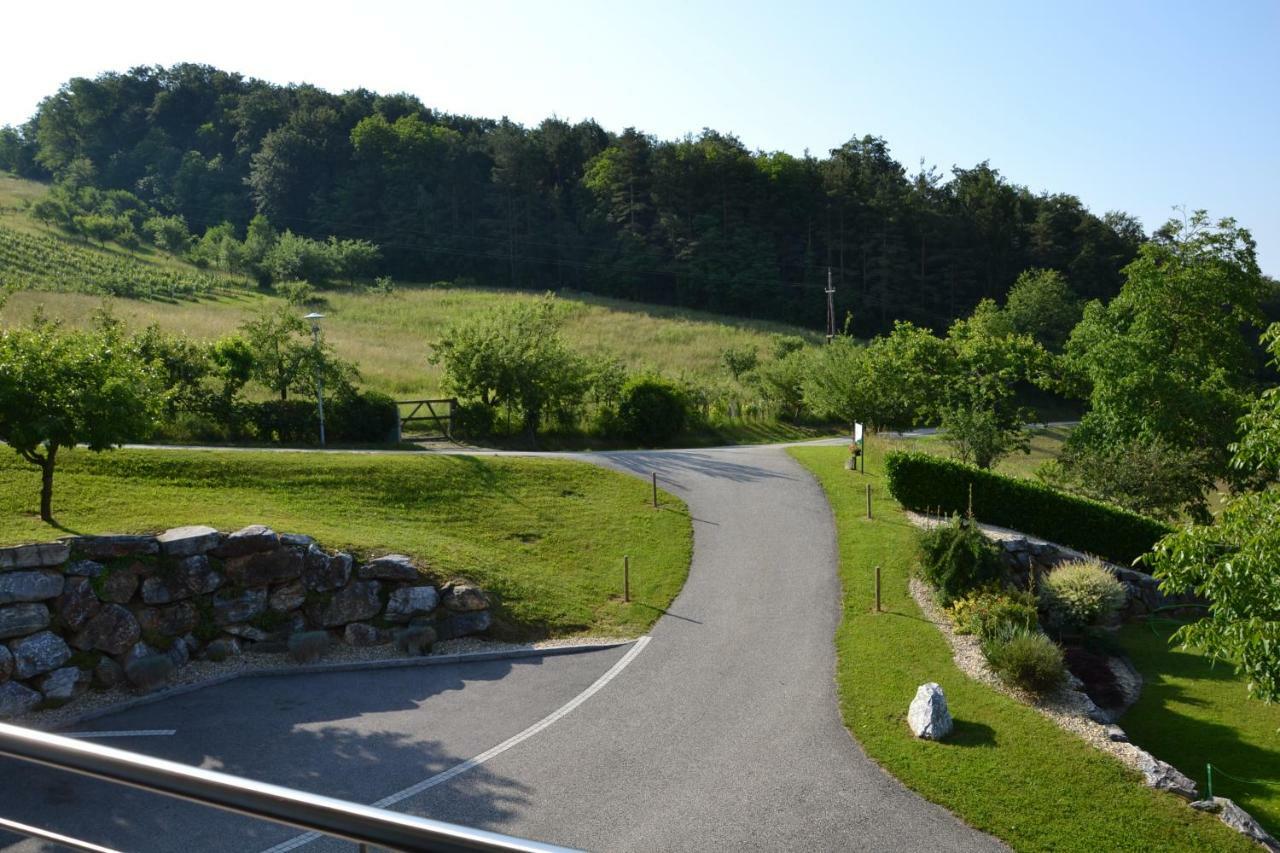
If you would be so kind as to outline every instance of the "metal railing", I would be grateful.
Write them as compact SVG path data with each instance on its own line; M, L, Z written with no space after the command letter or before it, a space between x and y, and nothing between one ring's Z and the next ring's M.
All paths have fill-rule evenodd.
M400 851L455 851L471 850L561 852L564 848L322 796L65 737L0 723L0 755L35 763L152 792L365 845ZM77 850L112 853L110 849L10 820L0 820L0 829L46 840Z

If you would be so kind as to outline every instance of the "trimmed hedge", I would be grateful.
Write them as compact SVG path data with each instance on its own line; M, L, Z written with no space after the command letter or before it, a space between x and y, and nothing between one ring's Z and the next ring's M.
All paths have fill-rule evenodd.
M1064 493L1033 481L1010 477L951 460L916 452L893 451L884 459L891 495L905 507L920 511L939 508L946 513L966 513L972 488L973 513L980 521L1010 528L1127 566L1151 549L1158 540L1172 531L1170 527L1159 521L1110 505Z

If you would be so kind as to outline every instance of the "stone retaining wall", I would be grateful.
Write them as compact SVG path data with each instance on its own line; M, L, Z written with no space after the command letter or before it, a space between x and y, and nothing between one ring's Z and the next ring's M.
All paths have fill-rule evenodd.
M441 640L487 631L491 623L489 598L480 588L460 580L438 587L426 583L413 561L402 555L386 555L359 564L350 554L325 552L308 536L278 533L256 524L228 535L205 526L175 528L155 536L117 535L71 537L55 542L0 548L0 718L19 716L41 706L65 704L92 686L111 687L125 680L133 663L165 656L177 669L195 657L221 659L248 650L283 651L291 634L322 630L350 645L365 646L391 642L398 629L427 624Z

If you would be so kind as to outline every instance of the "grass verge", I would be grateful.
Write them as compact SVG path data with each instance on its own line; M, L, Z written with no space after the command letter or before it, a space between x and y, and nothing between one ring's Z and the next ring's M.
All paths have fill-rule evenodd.
M555 460L448 456L195 451L116 451L99 455L80 450L60 457L53 504L61 529L51 528L37 518L39 472L5 449L0 454L0 544L46 540L70 533L143 532L202 522L225 530L262 522L282 532L305 532L330 549L405 553L421 559L437 581L464 574L498 596L496 634L510 639L583 634L631 637L644 632L681 589L688 570L692 538L687 509L675 496L665 496L665 512L651 509L649 483L582 463ZM621 601L621 567L624 554L632 557L631 604Z
M1214 663L1199 652L1171 647L1168 640L1174 626L1156 624L1157 632L1146 625L1128 625L1121 631L1121 643L1145 681L1140 699L1120 721L1134 742L1182 770L1205 789L1207 762L1214 765L1214 794L1234 799L1274 835L1280 835L1280 705L1269 705L1247 698L1245 685L1228 663ZM1251 782L1245 784L1227 777L1220 771Z
M1142 787L1137 775L1025 706L965 677L953 664L949 646L937 628L923 619L906 586L916 558L917 532L887 493L881 465L887 443L873 438L866 475L844 471L845 447L796 448L790 452L816 476L826 492L837 522L845 614L836 636L840 701L845 724L872 758L922 796L947 808L974 827L997 836L1019 850L1254 850L1243 838L1174 797ZM906 709L918 685L931 681L941 684L957 724L948 741L938 743L913 739L905 723ZM873 613L873 581L875 565L881 565L883 613ZM873 520L866 520L865 483L873 486Z

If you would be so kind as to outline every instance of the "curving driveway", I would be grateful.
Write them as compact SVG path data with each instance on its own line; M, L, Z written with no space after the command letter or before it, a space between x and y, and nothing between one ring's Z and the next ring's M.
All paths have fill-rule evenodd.
M626 657L624 670L569 713L476 768L398 800L393 808L546 841L598 850L808 849L827 850L1002 850L998 843L909 791L867 758L842 725L837 707L833 637L841 611L834 526L821 487L777 446L697 450L577 454L573 457L644 477L656 470L663 487L685 499L694 517L695 547L689 582L634 655L622 649L498 665L475 664L325 675L299 692L292 677L235 682L129 711L91 728L178 728L179 736L118 742L119 746L200 763L212 761L243 774L371 803L509 738L575 695ZM153 849L204 848L264 850L296 836L289 831L191 811L195 808L130 793L133 804L170 817L131 838L153 840L162 823L170 832ZM61 780L59 822L92 838L103 820L104 795L95 783ZM25 775L24 790L39 791L43 770L0 766L1 790ZM300 847L305 850L351 849L321 840ZM87 800L98 818L72 819ZM271 731L254 740L254 720Z

